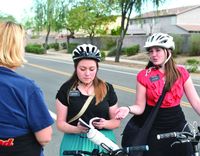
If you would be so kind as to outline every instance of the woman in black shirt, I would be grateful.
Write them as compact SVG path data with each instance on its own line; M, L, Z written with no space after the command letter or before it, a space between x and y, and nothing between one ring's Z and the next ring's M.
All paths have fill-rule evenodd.
M94 97L85 111L79 118L83 119L87 124L93 117L98 117L101 119L99 121L93 122L93 126L102 132L105 136L114 141L115 141L115 137L112 130L119 127L120 121L115 119L115 112L118 107L117 103L118 99L112 85L102 80L97 77L98 67L98 62L100 61L101 57L99 49L95 46L90 44L84 44L78 46L73 52L73 58L75 70L71 78L62 85L59 90L56 96L57 122L57 128L64 133L60 148L60 156L62 156L64 150L81 150L92 151L93 149L97 149L102 150L101 148L93 143L88 139L86 135L88 128L83 126L78 122L78 118L74 120L72 119L79 113L89 96L94 95Z

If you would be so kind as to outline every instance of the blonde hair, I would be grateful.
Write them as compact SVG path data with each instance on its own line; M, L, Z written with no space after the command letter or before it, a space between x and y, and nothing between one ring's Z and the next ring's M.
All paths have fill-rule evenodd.
M26 61L24 58L24 46L25 32L21 25L17 24L13 22L0 22L0 65L2 65L10 68L17 67L21 66Z

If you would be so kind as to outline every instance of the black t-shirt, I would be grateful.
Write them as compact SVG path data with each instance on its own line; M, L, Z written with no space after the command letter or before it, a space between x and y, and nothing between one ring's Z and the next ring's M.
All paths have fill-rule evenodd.
M57 93L56 98L64 105L68 107L67 122L77 114L79 113L81 109L88 97L89 96L84 95L77 89L76 88L75 94L69 94L72 96L69 96L69 100L68 100L68 96L70 88L71 88L72 84L71 82L67 81L61 86ZM116 94L112 85L108 83L106 83L107 87L107 93L104 99L99 104L95 105L96 101L94 97L84 114L81 117L82 119L88 123L90 119L94 117L98 117L103 118L108 120L109 118L109 107L114 105L116 104L118 99L117 98ZM76 120L70 124L75 125L76 125L78 121Z

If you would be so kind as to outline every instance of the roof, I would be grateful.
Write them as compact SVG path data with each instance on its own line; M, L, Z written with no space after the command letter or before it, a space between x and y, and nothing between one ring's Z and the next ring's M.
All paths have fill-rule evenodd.
M189 31L194 31L192 32L196 31L200 31L200 25L176 25L183 29Z
M197 8L200 7L200 5L194 5L192 6L179 7L175 8L167 9L154 11L148 12L135 17L136 18L148 18L153 17L157 16L155 17L162 16L171 16L181 14L186 12Z

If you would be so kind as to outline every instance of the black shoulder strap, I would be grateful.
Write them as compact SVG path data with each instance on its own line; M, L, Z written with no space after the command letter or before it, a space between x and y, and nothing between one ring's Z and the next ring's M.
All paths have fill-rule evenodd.
M144 128L147 130L147 129L150 130L151 126L152 126L155 119L158 113L160 107L163 101L167 91L165 87L165 85L162 92L162 93L157 102L155 107L152 109L150 113L146 119L144 124L143 127Z
M157 102L155 107L159 107L158 108L161 106L162 102L163 101L167 91L165 85L162 91L162 93L159 98Z

